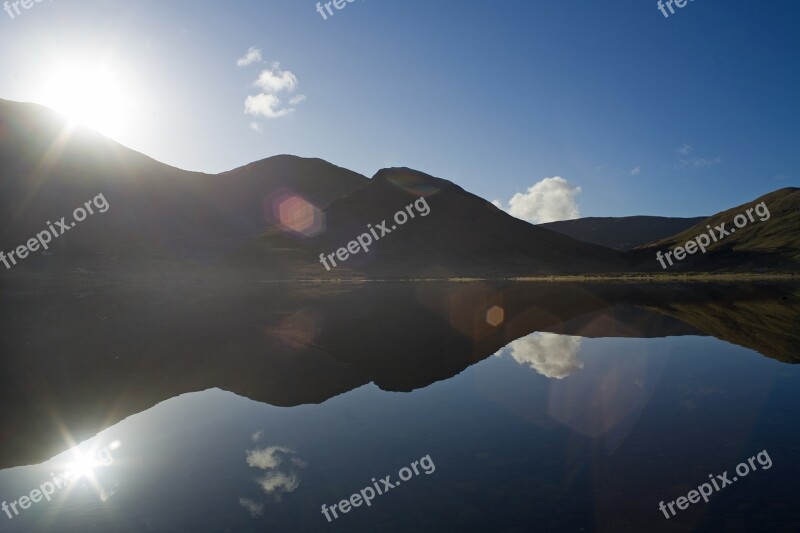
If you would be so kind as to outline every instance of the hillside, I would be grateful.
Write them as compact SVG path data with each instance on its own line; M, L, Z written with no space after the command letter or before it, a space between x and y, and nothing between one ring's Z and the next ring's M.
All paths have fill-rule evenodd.
M539 224L540 227L554 231L581 241L624 251L630 250L638 246L674 235L683 231L702 221L706 217L684 218L678 218L651 216L631 216L627 217L590 217Z
M406 168L393 168L380 170L367 185L333 202L321 215L326 230L311 237L270 232L242 250L230 263L255 270L272 269L270 250L280 249L285 254L292 253L298 271L309 277L333 278L346 276L387 277L502 277L527 274L611 272L625 269L626 265L620 252L581 242L512 217L495 206L448 181ZM384 220L389 233L369 244L369 253L356 253L328 271L320 262L319 255L335 252L369 230L368 223L375 227ZM394 214L423 197L428 210L411 208L416 215L400 226L393 219ZM303 251L292 252L292 242Z
M189 267L214 262L275 225L272 203L276 198L289 193L301 196L320 208L368 183L366 177L318 159L306 159L293 156L276 156L218 175L184 171L160 163L111 141L88 129L71 129L61 117L41 106L0 100L0 249L10 251L48 227L47 221L58 221L63 215L69 223L75 208L102 194L109 206L107 212L94 214L55 240L48 251L52 255L33 254L14 270L41 268L55 272L71 271L75 268L145 268L145 263Z
M657 251L664 253L712 231L718 242L711 242L705 254L699 250L667 268L672 271L748 271L781 270L800 271L800 188L784 188L759 197L754 200L711 216L679 234L640 246L631 255L638 269L662 269L654 257ZM741 227L734 225L736 215L746 215L739 220ZM746 216L747 209L752 209L753 222ZM763 215L754 209L762 202L766 208L759 208Z

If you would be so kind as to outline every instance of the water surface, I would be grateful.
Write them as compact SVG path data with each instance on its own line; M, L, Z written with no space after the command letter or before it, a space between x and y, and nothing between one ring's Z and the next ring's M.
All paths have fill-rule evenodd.
M83 477L11 519L0 513L0 531L636 531L795 531L800 525L792 494L800 468L798 424L797 286L686 286L553 284L398 284L329 287L252 285L160 287L54 286L47 293L26 286L4 291L2 328L4 358L0 498L12 503L76 464L75 443L88 459L113 446L111 465L83 465ZM657 505L672 501L766 449L773 466L753 472L667 520ZM431 466L392 489L329 522L322 511L390 474L396 484L399 470L429 455Z

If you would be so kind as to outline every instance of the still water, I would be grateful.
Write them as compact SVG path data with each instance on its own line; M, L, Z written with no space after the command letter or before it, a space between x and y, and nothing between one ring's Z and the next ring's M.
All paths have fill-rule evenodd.
M795 489L800 467L800 370L797 366L797 286L723 287L437 284L285 289L264 285L236 289L184 287L166 295L164 289L121 292L107 287L62 287L46 296L29 289L5 290L2 304L18 311L2 323L5 376L0 499L14 506L0 514L0 531L615 531L798 531L800 522ZM736 476L736 466L765 451L738 480L666 518L658 503L675 501L717 475Z

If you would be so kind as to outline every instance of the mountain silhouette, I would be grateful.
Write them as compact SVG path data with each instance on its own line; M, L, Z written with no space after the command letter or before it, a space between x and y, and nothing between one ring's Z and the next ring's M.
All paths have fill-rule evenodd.
M590 217L539 224L539 226L571 237L581 241L620 250L626 251L648 243L672 236L685 230L704 220L707 217L678 218L651 216L628 216L626 217Z
M317 159L305 159L292 156L277 156L217 175L183 171L157 162L84 128L73 129L55 113L33 104L23 104L0 100L0 196L3 208L0 214L0 243L5 251L16 247L47 228L47 223L63 216L69 221L75 208L99 194L104 195L110 206L107 212L91 216L81 223L79 230L70 231L54 241L52 257L38 254L27 259L21 267L41 266L57 271L69 271L77 264L98 269L124 265L130 269L140 268L143 259L158 261L164 266L175 265L188 266L222 256L273 226L275 220L267 201L290 190L322 207L365 184L368 178Z
M547 275L652 272L661 268L654 259L657 250L678 244L726 218L729 222L747 204L713 216L676 235L665 237L667 230L681 229L692 220L654 217L590 219L538 226L519 220L451 182L407 168L382 169L370 179L324 161L286 155L276 156L216 175L185 171L165 165L83 128L71 128L63 118L41 106L0 100L0 248L11 251L63 216L68 223L75 208L102 194L110 206L107 212L94 214L54 241L47 253L34 252L10 272L15 276L42 273L61 275L79 272L108 277L142 276L177 279L195 276L279 280L317 279L500 278ZM696 255L674 266L674 271L795 270L800 257L798 189L782 189L756 200L768 203L773 217L766 223L753 223L711 249L706 256ZM386 233L372 243L368 253L357 253L333 266L320 262L320 254L330 256L386 220ZM392 217L408 208L409 220L400 225ZM429 211L424 215L413 210L414 202L424 202ZM661 239L621 252L645 239Z

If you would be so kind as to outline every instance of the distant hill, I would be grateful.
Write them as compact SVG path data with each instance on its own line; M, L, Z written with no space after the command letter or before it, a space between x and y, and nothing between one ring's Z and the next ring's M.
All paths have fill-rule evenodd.
M760 197L752 201L714 215L678 234L643 245L630 254L636 270L663 269L655 259L655 255L659 250L663 253L679 246L683 247L687 242L702 234L708 235L712 230L719 242L712 242L704 255L699 250L668 267L668 271L756 271L777 270L800 271L800 188L783 188ZM751 211L754 221L746 217L746 225L738 229L734 223L734 218L763 202L770 213L768 220L762 221L757 212ZM730 235L719 238L720 231L713 229L724 223L724 232Z
M677 234L693 226L707 217L683 218L676 218L652 216L630 216L628 217L591 217L540 224L539 226L571 237L581 241L624 251L633 249L641 245Z

